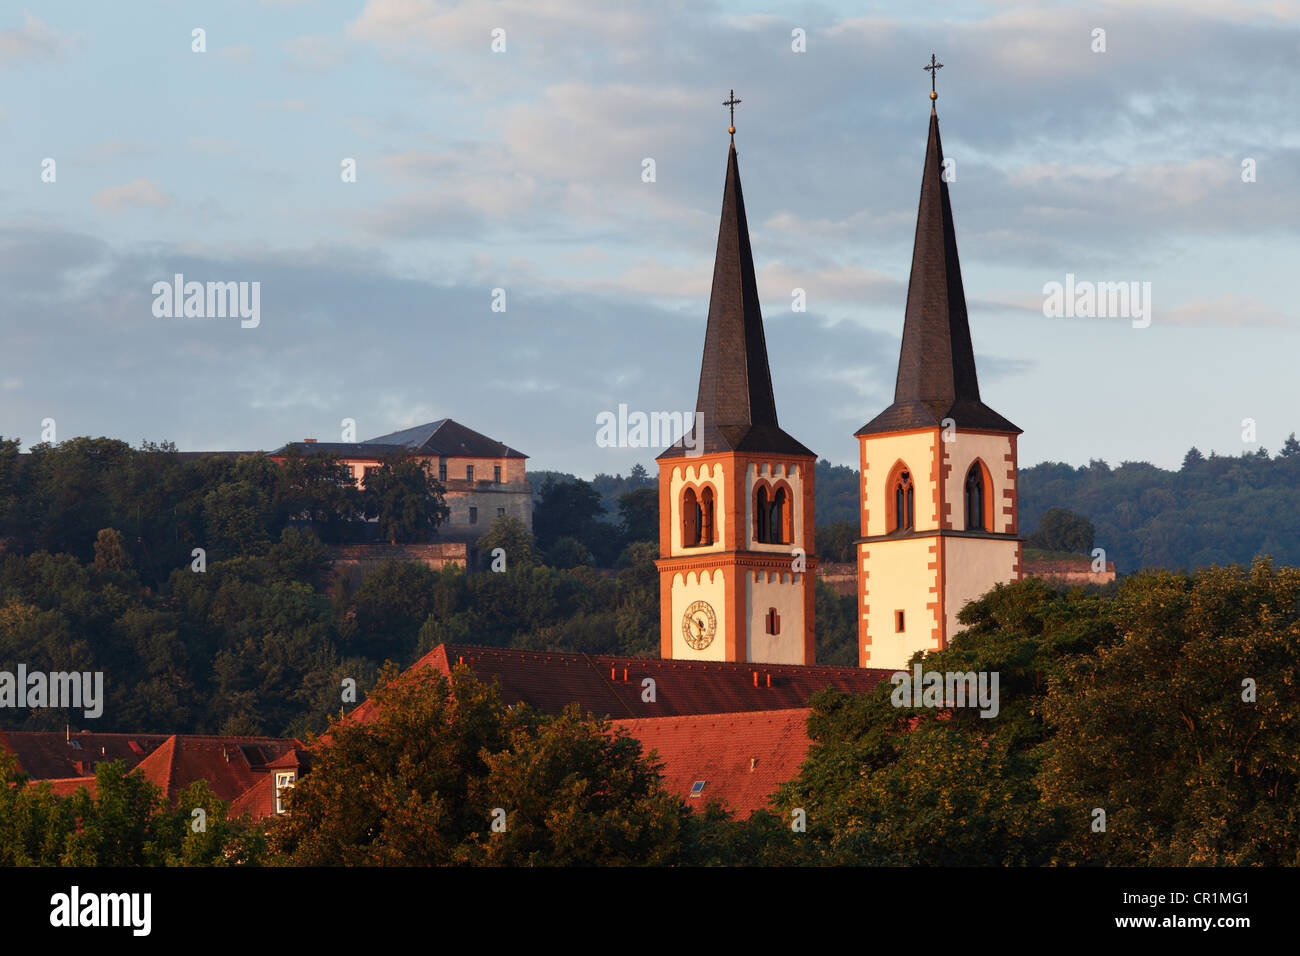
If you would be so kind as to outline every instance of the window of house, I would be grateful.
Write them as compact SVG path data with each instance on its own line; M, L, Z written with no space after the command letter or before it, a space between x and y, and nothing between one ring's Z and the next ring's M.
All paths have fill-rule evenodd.
M505 516L505 507L497 507L497 517L499 518Z
M707 781L695 781L692 786L690 793L690 797L698 797L702 795Z
M904 610L896 610L895 617L896 633L904 633L905 625Z
M502 480L502 471L501 466L494 466L494 474L493 481L496 483L500 483Z
M439 463L439 481L443 482L447 482L447 466L445 461Z
M965 484L965 501L966 523L967 530L989 530L985 525L985 491L983 473L980 463L976 462L971 467L968 473Z
M290 789L295 785L296 775L294 772L276 772L275 811L278 815L285 812L283 795L285 790Z
M474 465L466 465L466 481L474 481Z
M473 525L477 523L478 511L478 507L471 506L469 509L469 524Z
M780 631L780 617L775 608L770 608L765 617L766 633L772 635L779 635Z

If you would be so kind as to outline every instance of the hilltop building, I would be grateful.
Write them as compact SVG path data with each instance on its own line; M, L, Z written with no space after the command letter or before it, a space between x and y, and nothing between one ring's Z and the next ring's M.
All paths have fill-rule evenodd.
M447 418L430 423L375 437L361 442L320 442L313 438L287 445L270 454L273 459L282 462L291 446L303 454L332 454L338 456L359 486L367 471L378 466L387 455L408 454L425 463L431 475L436 476L445 489L445 501L451 514L438 530L439 540L473 542L488 530L498 517L513 517L532 530L532 488L525 475L525 454Z

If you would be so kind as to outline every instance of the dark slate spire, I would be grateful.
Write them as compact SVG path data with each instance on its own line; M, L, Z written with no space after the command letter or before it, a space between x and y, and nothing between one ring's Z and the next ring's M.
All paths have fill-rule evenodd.
M772 386L735 146L733 141L729 154L696 410L703 415L704 435L703 453L726 451L749 451L811 456L815 454L779 428ZM681 441L659 456L674 457L685 453Z
M948 188L943 176L943 158L937 116L932 106L920 197L894 403L856 433L861 434L934 426L950 417L961 427L1017 432L1021 430L981 402L980 398Z

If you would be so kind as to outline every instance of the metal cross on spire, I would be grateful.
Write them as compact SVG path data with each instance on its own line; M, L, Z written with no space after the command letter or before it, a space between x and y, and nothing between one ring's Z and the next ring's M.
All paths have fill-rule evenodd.
M730 120L731 124L729 128L729 132L732 138L734 144L734 135L736 131L734 124L734 112L735 106L743 102L734 96L734 88L730 92L730 96L728 101L724 101L722 105L726 106L730 108Z
M938 69L943 68L943 64L937 63L937 57L932 52L931 64L923 67L924 70L930 72L932 85L930 97L933 100L937 99L937 93L935 90L935 79Z

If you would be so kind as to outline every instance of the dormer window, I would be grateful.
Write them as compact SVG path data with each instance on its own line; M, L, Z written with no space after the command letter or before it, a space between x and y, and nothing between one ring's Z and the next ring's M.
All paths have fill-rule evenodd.
M296 781L296 773L292 771L277 771L275 775L275 812L280 815L286 812L284 801L284 792L294 786Z

